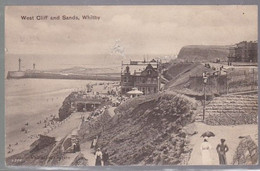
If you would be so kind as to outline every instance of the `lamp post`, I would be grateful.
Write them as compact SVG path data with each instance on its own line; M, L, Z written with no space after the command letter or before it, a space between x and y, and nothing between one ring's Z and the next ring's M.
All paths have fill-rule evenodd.
M203 111L203 122L205 118L205 111L206 97L206 86L208 79L206 71L204 74L203 72L203 88L204 96Z

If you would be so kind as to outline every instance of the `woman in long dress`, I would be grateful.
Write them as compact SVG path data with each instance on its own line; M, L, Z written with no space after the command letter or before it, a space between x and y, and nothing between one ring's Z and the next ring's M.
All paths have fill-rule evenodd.
M208 137L206 137L205 136L204 141L201 145L202 162L203 165L211 165L212 163L211 157L210 155L210 151L212 148L211 144L208 142Z
M101 148L98 148L95 154L95 160L96 158L95 166L103 166L103 156L101 155L103 155L100 149Z

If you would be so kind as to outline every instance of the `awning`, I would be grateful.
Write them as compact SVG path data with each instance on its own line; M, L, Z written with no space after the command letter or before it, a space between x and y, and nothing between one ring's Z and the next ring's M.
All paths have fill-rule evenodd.
M142 95L143 93L143 92L138 90L137 88L132 88L132 90L128 92L127 93L127 94L132 95Z

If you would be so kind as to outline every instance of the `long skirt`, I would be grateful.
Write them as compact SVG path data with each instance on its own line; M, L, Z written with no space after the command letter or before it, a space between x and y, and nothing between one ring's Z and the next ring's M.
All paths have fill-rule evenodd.
M205 165L211 165L212 163L211 156L210 155L210 151L208 150L202 150L202 164Z
M101 161L102 162L100 157L97 157L96 160L95 165L97 166L101 166L102 165Z

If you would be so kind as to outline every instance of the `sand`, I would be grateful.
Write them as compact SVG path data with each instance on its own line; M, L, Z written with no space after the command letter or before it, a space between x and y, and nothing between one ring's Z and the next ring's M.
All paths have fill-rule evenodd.
M26 96L21 95L17 96L13 95L8 97L10 103L6 105L6 110L8 111L8 115L6 115L6 147L5 156L8 157L15 154L19 153L30 148L30 146L34 141L38 139L38 134L42 134L52 136L58 140L64 137L70 133L74 130L77 129L81 121L81 115L89 115L89 113L75 113L61 123L56 123L53 125L45 127L43 122L46 118L51 119L51 115L57 117L58 117L58 111L62 104L62 103L72 90L73 89L64 89L62 90L39 94L33 94ZM108 81L99 81L95 82L91 82L91 84L95 84L93 91L101 93L105 93L113 88L115 84L111 84L107 85ZM22 132L20 128L26 128L24 129L29 130L28 133ZM28 126L24 125L28 122ZM13 105L18 105L14 107L12 107ZM12 100L13 97L16 100ZM10 143L11 147L8 147ZM41 122L39 125L39 120Z
M195 123L194 127L197 132L198 130L198 134L192 136L191 139L191 146L193 146L193 151L192 151L190 159L188 163L190 165L201 165L201 153L200 146L203 141L203 137L200 137L204 132L209 131L213 132L216 136L214 137L209 138L208 141L212 146L212 148L210 152L211 154L212 161L212 165L218 165L219 163L218 159L218 155L216 151L216 146L220 143L220 139L222 138L226 139L226 143L229 148L229 150L226 154L228 164L232 164L233 156L238 145L241 139L237 137L242 136L250 135L257 145L258 143L258 126L256 125L248 125L226 126L212 126L199 122L195 122Z
M28 109L26 113L22 112L21 114L15 111L10 110L18 110L21 108L11 109L7 108L9 113L18 113L18 115L14 114L13 116L12 114L6 115L6 147L10 144L14 151L12 153L8 153L9 149L6 148L6 153L6 157L20 152L24 150L29 149L29 145L38 138L37 135L42 134L49 128L44 128L44 124L43 122L46 118L51 119L51 115L57 117L58 117L58 110L62 104L64 98L64 93L59 92L51 95L47 94L43 96L31 96L28 101L28 97L24 98L20 98L21 101L26 100L24 104L31 105L30 108L25 105L24 111ZM22 132L20 128L25 128L29 133ZM28 122L28 126L24 125ZM45 108L46 105L49 108ZM40 121L42 122L37 125ZM19 145L14 145L17 144Z

